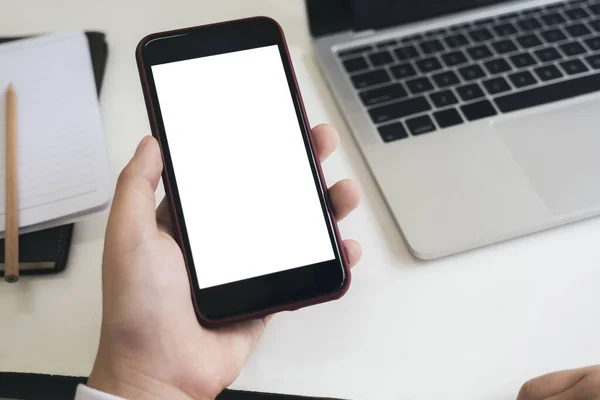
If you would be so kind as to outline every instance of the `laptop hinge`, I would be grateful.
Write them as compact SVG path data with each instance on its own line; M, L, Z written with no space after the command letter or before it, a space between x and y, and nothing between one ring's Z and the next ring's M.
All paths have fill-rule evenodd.
M376 31L372 29L366 29L368 30L363 30L355 32L353 32L353 36L356 38L358 38L367 37L372 35L375 34Z

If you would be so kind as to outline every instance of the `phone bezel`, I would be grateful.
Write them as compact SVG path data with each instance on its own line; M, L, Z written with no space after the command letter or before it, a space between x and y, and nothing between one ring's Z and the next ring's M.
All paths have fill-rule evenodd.
M293 309L341 297L349 287L350 277L335 220L332 215L326 186L310 138L310 130L281 28L274 20L264 17L252 18L149 35L140 42L137 51L138 65L152 125L153 134L159 141L164 163L163 178L178 240L183 251L190 280L194 302L199 319L206 324L218 325L266 315L277 311ZM279 50L316 187L335 256L334 260L296 268L222 285L201 289L199 285L176 180L151 68L154 65L262 47L276 44ZM235 251L235 243L231 243L232 251ZM236 237L233 229L231 237Z

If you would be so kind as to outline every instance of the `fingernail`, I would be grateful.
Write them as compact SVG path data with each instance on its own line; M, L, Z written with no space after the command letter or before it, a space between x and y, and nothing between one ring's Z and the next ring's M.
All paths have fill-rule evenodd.
M144 137L138 145L135 152L136 155L142 151L146 146L148 142L149 138L147 135L146 137Z

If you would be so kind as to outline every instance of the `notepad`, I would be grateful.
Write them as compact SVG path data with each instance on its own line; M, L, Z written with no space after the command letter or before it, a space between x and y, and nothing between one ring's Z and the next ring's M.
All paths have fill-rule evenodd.
M64 32L16 41L0 45L0 89L1 93L11 82L17 94L19 209L20 231L27 232L72 222L80 217L107 208L111 196L108 165L94 78L87 39L84 32ZM5 230L5 172L5 99L0 95L0 229Z

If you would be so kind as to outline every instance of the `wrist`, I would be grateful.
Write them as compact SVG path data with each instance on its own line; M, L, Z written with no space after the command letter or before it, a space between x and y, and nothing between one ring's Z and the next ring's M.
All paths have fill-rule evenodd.
M216 396L191 396L183 390L174 385L147 374L126 360L112 361L104 360L99 354L92 371L88 380L87 386L105 393L131 400L152 400L161 399L184 400L198 399L201 400L212 400Z
M97 360L87 382L87 386L100 391L127 399L139 399L141 400L165 398L187 400L191 398L175 388L163 382L158 381L141 373L136 369L130 367L125 364L105 363Z

